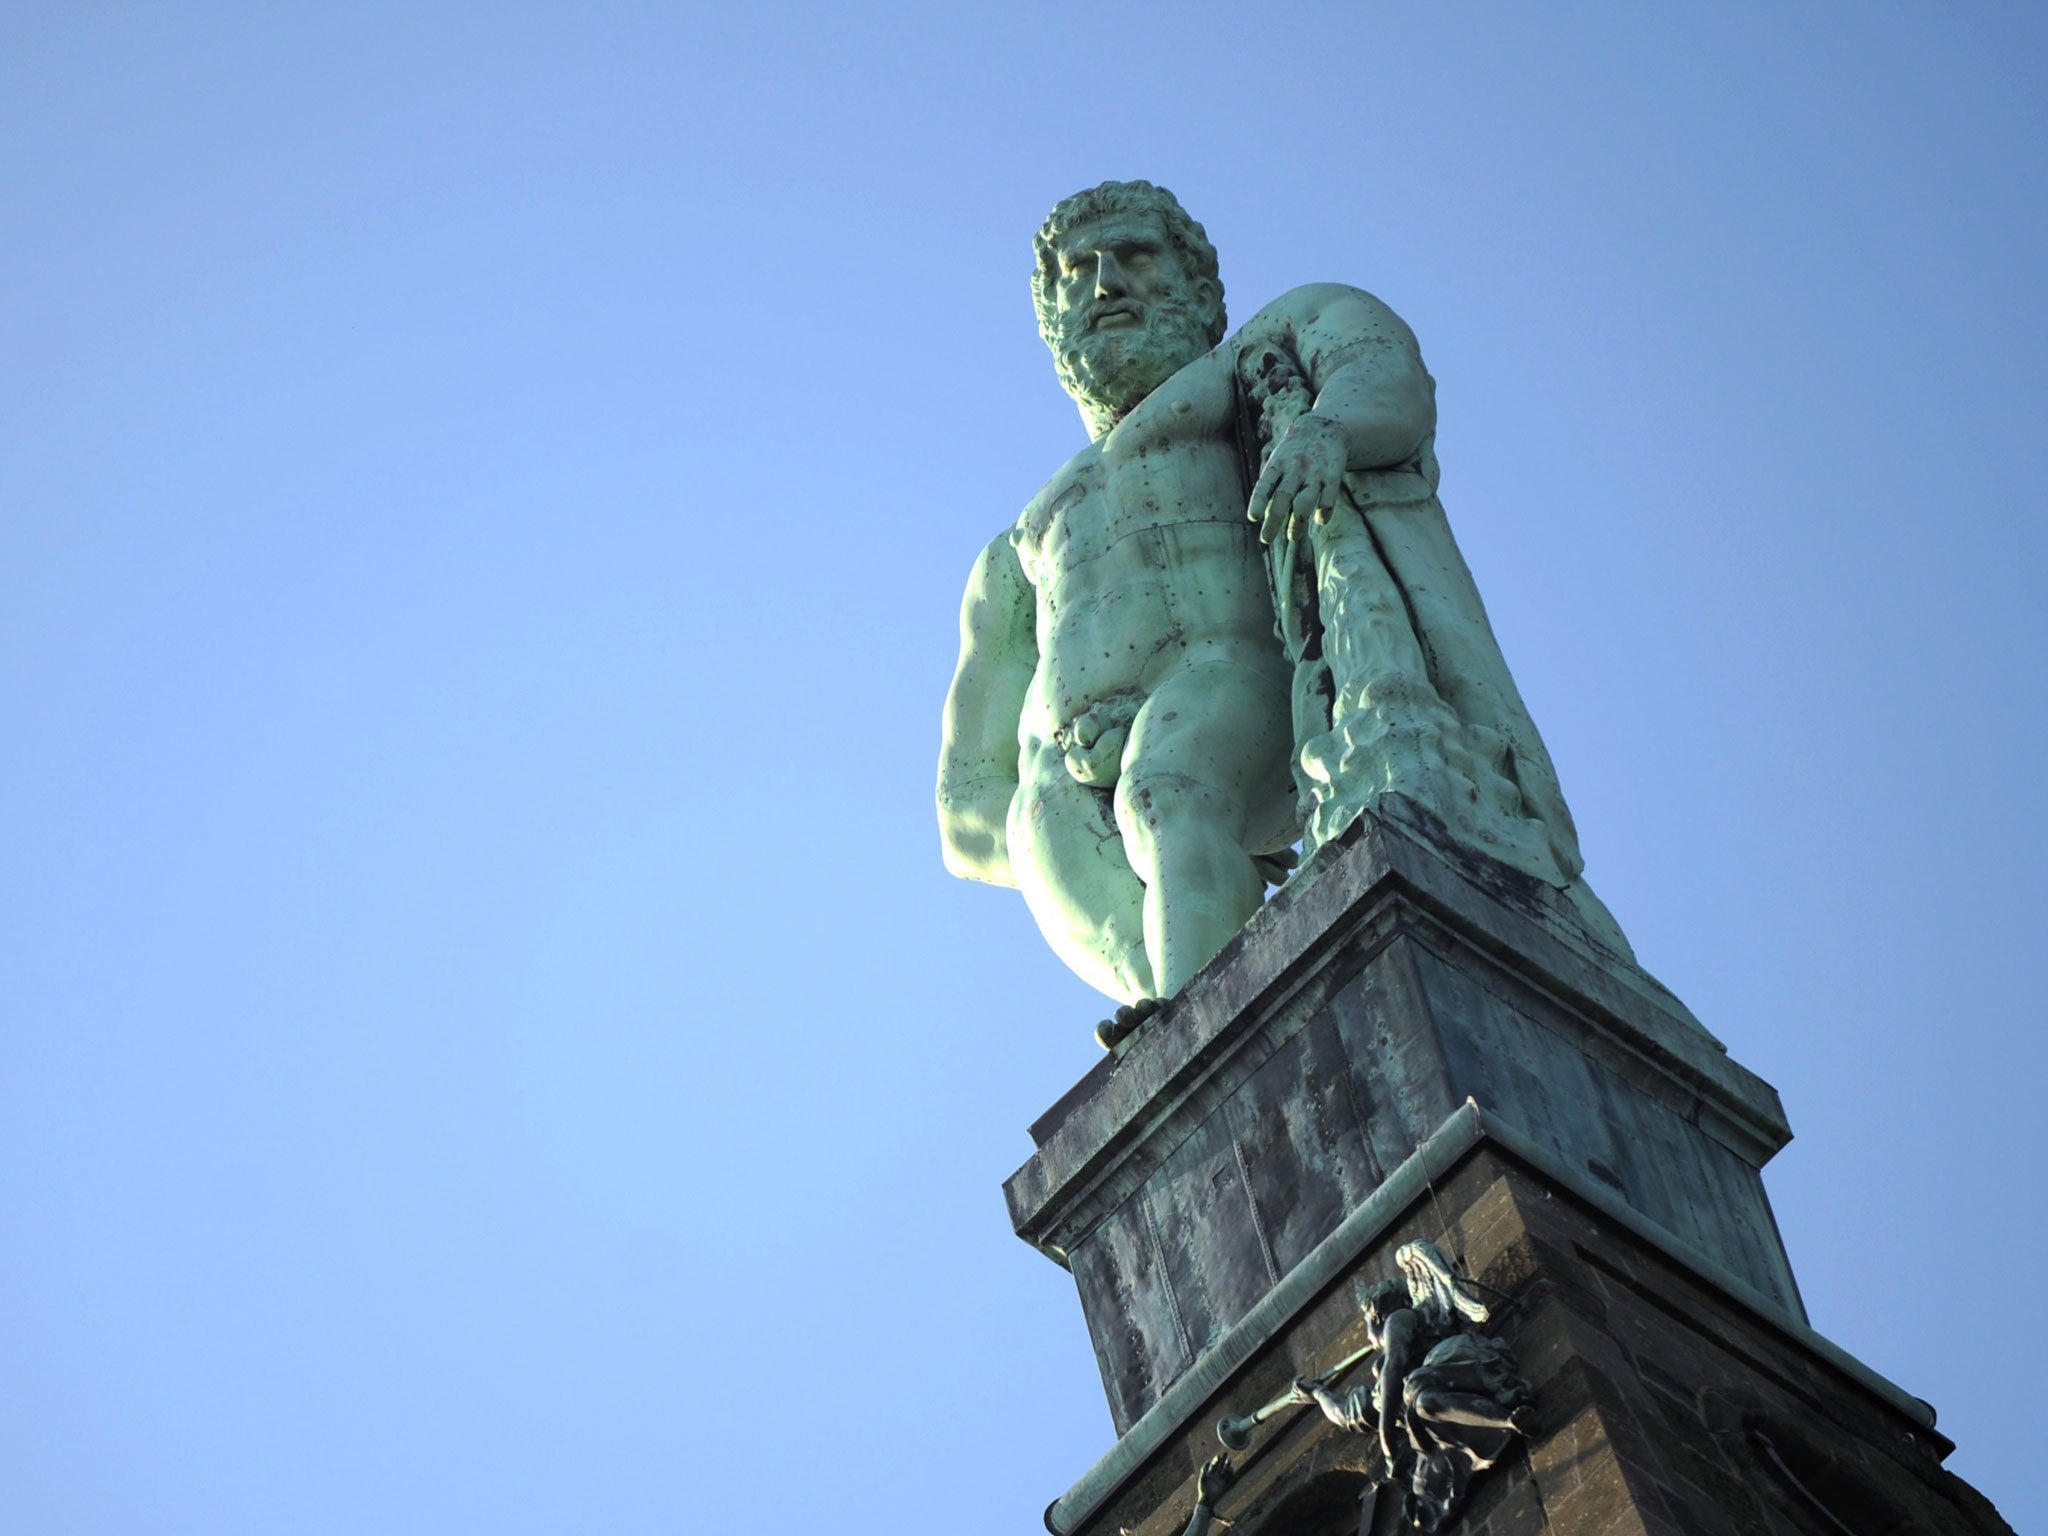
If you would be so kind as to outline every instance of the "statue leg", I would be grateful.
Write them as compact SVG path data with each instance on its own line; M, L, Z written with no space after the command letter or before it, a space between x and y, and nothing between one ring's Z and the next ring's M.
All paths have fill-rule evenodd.
M1181 667L1156 688L1134 721L1115 794L1115 814L1132 867L1145 885L1143 915L1146 949L1160 997L1172 996L1260 908L1266 884L1250 850L1264 848L1292 814L1291 705L1284 670L1208 660Z
M1006 832L1013 873L1030 910L1048 944L1064 963L1092 987L1127 1004L1155 995L1144 939L1143 887L1131 867L1111 811L1109 793L1080 784L1071 777L1059 748L1048 743L1025 759L1023 782L1011 806Z
M1506 1431L1519 1429L1514 1410L1503 1405L1494 1398L1473 1393L1435 1390L1424 1390L1410 1394L1410 1406L1417 1416L1430 1421L1474 1428Z

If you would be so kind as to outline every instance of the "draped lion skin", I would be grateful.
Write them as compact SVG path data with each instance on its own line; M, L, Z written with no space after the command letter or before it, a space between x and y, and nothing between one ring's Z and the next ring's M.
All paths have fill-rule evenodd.
M1620 931L1581 880L1576 836L1547 754L1514 686L1436 496L1434 387L1409 328L1380 301L1356 288L1321 283L1290 290L1228 339L1215 249L1170 193L1144 182L1105 183L1057 204L1036 238L1033 289L1042 334L1091 437L979 556L962 602L960 662L946 704L937 798L946 867L957 876L1018 887L1051 948L1080 976L1120 1003L1124 1029L1181 988L1257 910L1299 841L1325 843L1381 796L1398 793L1427 809L1448 832L1562 891L1592 937L1626 955Z

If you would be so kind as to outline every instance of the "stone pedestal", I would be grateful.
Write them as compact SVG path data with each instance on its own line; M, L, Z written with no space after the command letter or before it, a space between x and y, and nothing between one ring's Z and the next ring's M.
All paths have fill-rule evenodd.
M1944 1472L1931 1412L1808 1329L1758 1172L1789 1135L1774 1091L1737 1065L1667 991L1590 935L1552 890L1441 839L1421 815L1395 800L1323 850L1191 986L1033 1126L1037 1152L1005 1187L1018 1233L1073 1271L1120 1439L1046 1514L1059 1536L1168 1536L1183 1529L1221 1415L1252 1412L1299 1375L1316 1375L1364 1341L1362 1298L1408 1240L1432 1240L1496 1301L1487 1329L1513 1346L1537 1395L1533 1436L1476 1481L1456 1528L1494 1532L2004 1531L1989 1505ZM1399 1495L1370 1492L1373 1444L1308 1410L1285 1409L1232 1458L1239 1478L1216 1510L1238 1536L1310 1536L1400 1529Z

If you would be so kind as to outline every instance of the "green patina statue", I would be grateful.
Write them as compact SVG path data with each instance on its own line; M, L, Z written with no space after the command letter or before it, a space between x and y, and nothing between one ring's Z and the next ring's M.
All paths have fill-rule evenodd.
M1331 283L1297 287L1228 338L1215 248L1169 192L1142 181L1104 184L1057 204L1035 240L1034 296L1042 335L1092 437L983 551L967 584L959 665L946 705L937 797L946 864L955 875L1018 887L1050 945L1085 980L1123 1003L1126 1025L1175 992L1260 908L1267 886L1385 795L1405 795L1449 833L1561 891L1591 935L1625 955L1626 941L1583 882L1575 832L1548 756L1514 685L1436 496L1434 387L1409 328L1371 294Z

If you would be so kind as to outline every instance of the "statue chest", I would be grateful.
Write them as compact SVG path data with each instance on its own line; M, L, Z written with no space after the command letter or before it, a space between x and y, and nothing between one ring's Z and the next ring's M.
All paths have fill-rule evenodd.
M1244 519L1242 476L1234 434L1229 370L1214 353L1184 368L1139 405L1121 424L1069 463L1024 512L1013 540L1027 572L1041 588L1106 555L1134 534L1181 524L1233 521Z

